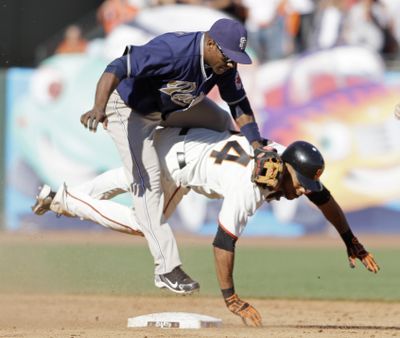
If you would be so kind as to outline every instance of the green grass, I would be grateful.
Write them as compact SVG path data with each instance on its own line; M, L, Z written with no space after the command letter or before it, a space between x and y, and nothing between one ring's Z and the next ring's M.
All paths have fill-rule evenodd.
M236 290L244 297L280 298L351 299L400 301L400 273L399 264L400 250L388 249L374 250L374 254L382 269L377 275L370 273L360 263L354 271L348 267L344 249L306 249L302 248L288 249L238 247L237 249L235 272ZM146 246L139 246L95 244L30 244L2 244L0 248L0 292L25 293L66 293L83 294L87 293L159 295L161 291L153 286L153 266L151 257ZM201 283L201 295L219 295L219 289L217 284L211 246L181 246L180 252L187 272Z

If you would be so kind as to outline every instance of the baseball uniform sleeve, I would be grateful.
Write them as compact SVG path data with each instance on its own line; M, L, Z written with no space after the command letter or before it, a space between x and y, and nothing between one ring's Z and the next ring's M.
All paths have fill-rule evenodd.
M219 223L232 234L239 237L243 231L249 219L262 204L262 198L260 190L254 186L250 181L249 184L238 190L238 185L235 185L225 196L219 215Z
M218 76L217 84L222 99L228 103L228 105L231 105L241 101L246 97L246 93L243 86L240 76L236 68L234 68Z
M113 73L121 80L128 77L136 77L134 78L163 76L172 72L174 68L174 63L171 49L169 45L158 38L157 40L151 40L148 44L141 46L127 46L125 50L124 55L116 59L109 64L106 69L105 72Z

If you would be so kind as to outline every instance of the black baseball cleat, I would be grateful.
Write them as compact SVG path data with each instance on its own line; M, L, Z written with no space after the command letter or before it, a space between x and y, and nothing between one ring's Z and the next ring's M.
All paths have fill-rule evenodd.
M54 194L51 190L50 186L49 186L45 184L43 187L39 188L39 193L36 197L36 201L32 208L31 208L34 213L38 215L42 215L45 213L50 210L50 206L54 196Z
M171 272L165 274L159 275L155 275L155 286L159 288L166 288L173 292L180 294L191 294L196 291L200 289L199 283L193 280L182 270L180 266L176 266Z

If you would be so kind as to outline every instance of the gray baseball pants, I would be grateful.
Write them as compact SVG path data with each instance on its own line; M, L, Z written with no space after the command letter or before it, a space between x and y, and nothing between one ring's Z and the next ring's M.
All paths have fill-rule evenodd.
M147 115L141 115L125 105L118 93L114 91L110 97L106 109L108 120L107 130L114 141L120 155L129 182L133 200L133 205L136 218L144 234L155 263L155 274L165 274L182 264L180 258L175 238L169 225L164 219L163 214L164 197L161 185L159 160L153 142L153 134L157 126L194 127L202 127L221 131L231 128L232 124L231 115L207 98L185 111L178 111L169 115L166 121L161 121L161 115L158 111Z

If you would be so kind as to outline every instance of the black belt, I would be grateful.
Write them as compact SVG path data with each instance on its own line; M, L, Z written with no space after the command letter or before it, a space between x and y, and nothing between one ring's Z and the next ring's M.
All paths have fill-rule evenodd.
M183 169L186 165L185 157L185 153L183 152L177 152L177 158L178 164L180 169ZM187 135L187 134L190 129L191 128L181 128L179 135L182 136Z

